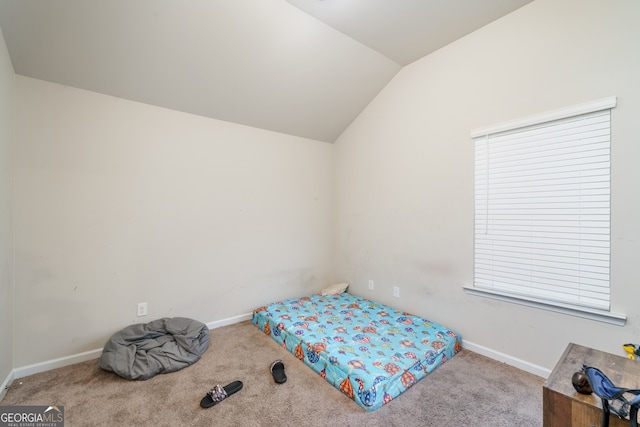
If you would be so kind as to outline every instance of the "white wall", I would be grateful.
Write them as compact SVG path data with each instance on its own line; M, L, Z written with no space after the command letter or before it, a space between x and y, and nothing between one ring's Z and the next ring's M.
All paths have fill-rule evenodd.
M638 118L640 111L640 57L637 53L639 3L633 0L615 1L539 0L402 70L341 137L335 146L194 116L14 75L4 43L0 43L0 155L7 160L12 154L12 134L15 127L15 199L12 203L10 163L0 161L0 230L15 230L14 302L11 306L11 237L0 244L0 341L0 380L10 369L102 347L109 335L128 324L165 316L186 316L209 322L243 314L267 300L310 293L334 278L352 282L351 290L423 315L459 330L466 340L550 370L569 341L621 354L620 343L640 341L640 287L635 286L640 267L640 216ZM620 327L466 295L461 286L472 283L473 153L469 132L475 128L612 95L619 97L613 113L612 310L629 316L626 326ZM135 317L136 302L149 302L149 317ZM390 296L393 285L402 287L399 300ZM367 279L375 280L376 291L366 290ZM13 121L14 86L17 111Z
M465 340L544 369L551 369L569 341L624 355L620 344L640 341L640 288L637 284L640 271L640 167L640 119L640 57L638 53L640 2L629 0L610 2L598 0L538 0L403 69L336 142L334 268L336 277L352 283L352 291L384 301L443 323L459 331ZM469 132L476 128L614 95L619 99L612 115L612 311L628 315L626 326L621 327L464 294L462 287L473 283L473 146ZM401 286L401 299L392 298L392 285ZM366 280L375 280L375 291L367 291Z
M15 155L15 365L19 367L102 347L111 334L129 324L165 317L186 316L206 323L245 314L266 301L312 293L331 281L332 145L159 108L24 77L17 75L17 133ZM137 302L148 302L149 317L136 318Z
M15 104L15 76L12 65L1 30L0 31L0 385L8 377L13 367L13 221L12 161L13 153L13 144L15 124L14 116ZM1 397L4 390L0 390Z

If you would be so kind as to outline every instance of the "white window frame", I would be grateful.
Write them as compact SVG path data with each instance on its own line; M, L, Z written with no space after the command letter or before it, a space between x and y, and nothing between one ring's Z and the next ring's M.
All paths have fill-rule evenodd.
M615 96L571 107L475 130L470 133L476 147L483 147L476 154L476 190L474 241L474 285L463 287L467 293L521 304L620 325L625 324L626 316L610 312L610 282L609 278L610 258L610 215L609 196L610 170L609 159L610 141L609 116L616 103ZM490 214L504 202L494 204L496 195L488 196L489 191L497 191L493 177L497 167L486 162L492 142L497 146L506 139L514 147L524 147L512 136L532 136L537 144L536 133L547 132L548 128L555 132L560 132L560 124L581 125L597 120L607 135L599 145L607 147L600 150L599 160L605 167L606 175L602 184L607 186L602 190L571 189L581 204L586 198L582 191L593 191L601 193L598 197L600 205L607 205L603 210L606 219L597 231L596 239L603 239L599 260L577 261L582 271L592 268L583 264L591 264L600 271L594 277L583 279L588 273L579 272L565 282L552 279L524 278L523 273L530 270L532 278L545 269L555 270L553 276L563 269L554 268L554 259L549 260L547 265L518 268L517 263L507 260L501 268L499 259L503 257L496 248L501 245L502 232L493 231L493 218L505 218L504 210L496 216ZM519 216L515 214L514 218L501 219L503 225L511 230L514 222L517 229L506 233L518 233L517 240L524 231L530 233L528 245L536 246L536 235L547 233L562 236L571 229L564 226L564 217L552 230L542 229L538 220L532 220L531 226L522 224ZM552 197L535 197L535 203L526 204L533 210L555 203L558 192L554 192ZM531 263L547 263L537 254L524 254L532 258ZM571 216L584 227L582 210L580 214L564 213ZM544 152L539 156L556 155L558 143L553 139L553 152ZM517 191L503 199L509 202L517 201ZM517 202L526 203L532 193L526 194ZM578 242L576 253L582 254L584 249ZM512 280L499 277L512 274L517 278ZM578 240L582 242L584 233L581 228ZM570 200L565 196L564 187L561 192L563 200ZM517 183L521 190L525 189L523 184ZM508 251L507 259L513 255ZM523 167L518 167L517 175ZM564 290L572 292L565 295ZM582 243L587 247L591 243ZM583 150L575 144L579 151ZM583 154L575 153L570 156Z

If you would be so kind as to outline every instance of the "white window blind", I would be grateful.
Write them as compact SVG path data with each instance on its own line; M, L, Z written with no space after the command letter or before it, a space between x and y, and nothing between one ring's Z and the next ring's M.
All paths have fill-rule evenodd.
M475 152L475 208L474 287L552 302L609 310L610 284L610 113L611 104L603 110L598 102L595 112L568 114L545 115L544 118L562 117L532 124L526 119L527 125L519 127L499 126L497 132L474 132Z

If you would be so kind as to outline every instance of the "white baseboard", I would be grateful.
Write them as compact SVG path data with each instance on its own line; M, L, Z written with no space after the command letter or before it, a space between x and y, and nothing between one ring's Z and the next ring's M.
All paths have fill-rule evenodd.
M42 362L14 369L13 371L14 375L14 379L17 379L58 368L78 363L93 359L99 358L102 352L102 348L93 350Z
M541 377L546 379L550 376L551 370L514 357L474 343L464 340L463 341L463 348L467 349L474 352L517 368Z
M12 383L15 378L15 375L13 370L12 370L2 383L0 386L0 401L3 399L8 389Z
M90 360L99 358L102 352L102 348L81 353L63 357L30 365L13 369L9 375L2 384L2 388L0 391L0 399L9 385L16 379L66 366ZM251 319L253 313L247 313L240 315L207 323L206 325L209 329L213 329Z
M247 320L252 320L252 313L246 313L241 315L212 322L206 324L209 329L213 329L232 324L241 322Z
M99 358L102 352L102 348L55 359L13 369L2 383L0 390L0 400L3 398L8 388L14 380L35 374L70 365L93 359ZM463 340L463 347L469 350L541 377L546 378L550 375L551 370L539 366L511 356L465 340ZM209 330L252 319L252 312L240 315L207 323Z

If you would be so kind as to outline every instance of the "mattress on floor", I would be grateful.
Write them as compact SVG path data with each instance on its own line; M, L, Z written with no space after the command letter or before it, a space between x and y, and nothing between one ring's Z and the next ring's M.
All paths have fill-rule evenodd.
M366 410L373 411L397 397L461 350L461 337L455 332L436 323L345 292L339 295L322 296L316 295L276 302L254 310L252 323Z

